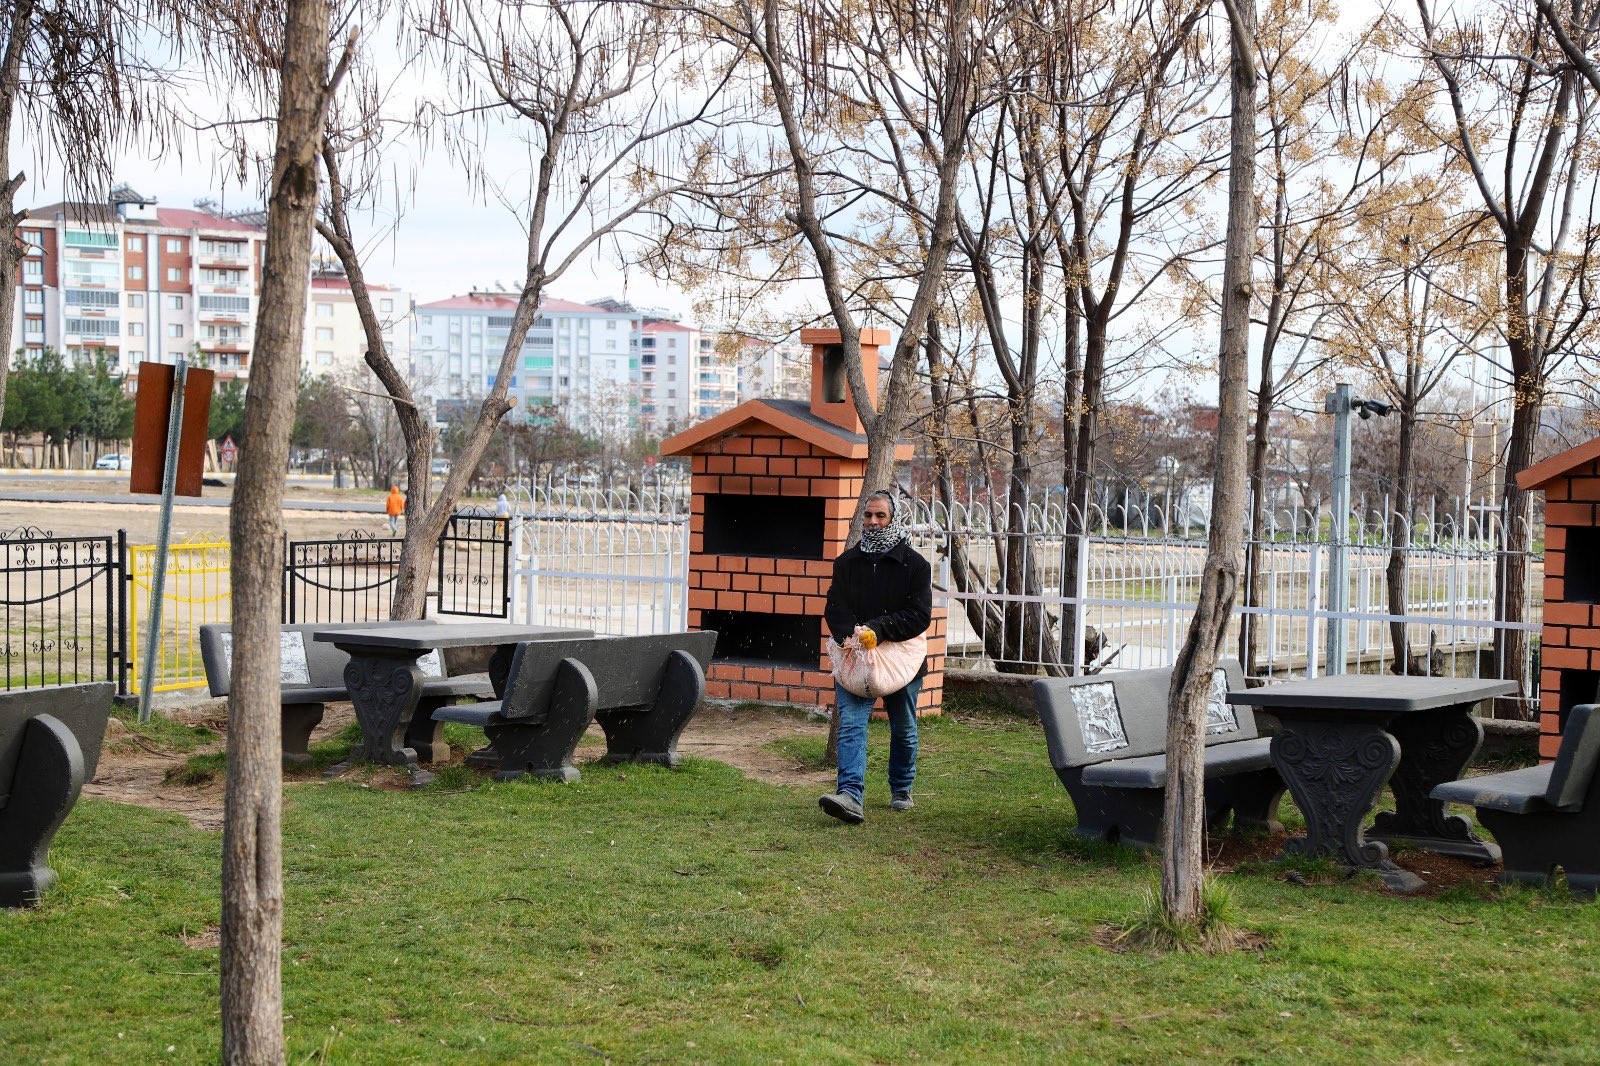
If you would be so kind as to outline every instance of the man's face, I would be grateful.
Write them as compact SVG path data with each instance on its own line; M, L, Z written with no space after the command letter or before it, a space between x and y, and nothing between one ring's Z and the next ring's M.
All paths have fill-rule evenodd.
M874 497L867 502L863 511L863 524L866 529L879 529L887 527L890 523L892 518L890 505L886 500L880 497Z

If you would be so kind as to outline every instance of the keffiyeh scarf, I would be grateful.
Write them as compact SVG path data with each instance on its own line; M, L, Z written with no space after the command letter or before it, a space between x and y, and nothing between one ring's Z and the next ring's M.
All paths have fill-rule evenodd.
M902 510L891 496L884 494L880 498L887 500L891 513L891 520L887 526L879 528L863 528L859 544L861 551L870 554L881 554L889 551L910 537Z

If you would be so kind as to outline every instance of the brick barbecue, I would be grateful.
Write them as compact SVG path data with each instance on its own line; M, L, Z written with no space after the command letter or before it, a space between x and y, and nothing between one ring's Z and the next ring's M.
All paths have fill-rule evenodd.
M1546 762L1556 757L1569 710L1576 705L1596 702L1600 689L1600 437L1531 466L1518 475L1519 485L1526 490L1545 492L1544 607L1540 654L1540 756Z
M844 550L864 478L868 443L848 393L838 330L804 330L800 340L811 348L812 382L811 401L756 399L663 441L660 454L691 456L692 474L688 607L690 627L717 630L720 636L707 680L708 697L830 707L834 700L823 618L834 558ZM919 713L936 713L940 705L946 642L946 609L936 606L928 637L930 666L919 697ZM877 395L878 349L889 341L886 330L862 330L862 363L869 391ZM899 445L896 459L910 459L910 445Z

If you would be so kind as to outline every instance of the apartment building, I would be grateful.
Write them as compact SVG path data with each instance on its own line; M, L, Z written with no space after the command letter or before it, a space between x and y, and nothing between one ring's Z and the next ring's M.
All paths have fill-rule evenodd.
M221 378L248 376L266 232L256 221L198 210L162 208L123 185L104 204L64 202L32 209L17 231L24 248L11 350L38 352L48 346L76 359L102 350L122 372L133 372L144 359L170 362L199 352Z
M639 374L641 316L637 311L545 298L521 348L508 391L519 403L511 418L560 417L579 430L609 435L625 434L638 423L638 396L633 386ZM485 395L493 384L518 301L513 293L473 292L415 306L411 363L419 390L435 399L474 399Z
M302 369L310 375L343 377L353 372L364 372L368 341L349 282L343 271L333 264L321 263L312 272L302 355ZM368 289L390 359L401 373L408 373L412 364L412 294L395 286L376 284L368 281Z
M760 398L806 400L810 399L811 369L809 349L794 340L772 343L744 337L739 362L739 401Z

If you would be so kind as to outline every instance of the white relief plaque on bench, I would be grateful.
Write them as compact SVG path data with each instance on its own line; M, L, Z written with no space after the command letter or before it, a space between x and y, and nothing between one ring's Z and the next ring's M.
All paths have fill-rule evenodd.
M1236 732L1239 728L1236 713L1226 701L1228 690L1228 679L1225 671L1219 669L1213 671L1210 689L1207 694L1205 726L1205 732L1209 735Z
M297 631L280 631L280 685L310 686L309 670L302 633ZM220 635L220 644L225 669L231 674L232 632L225 632Z
M1076 686L1070 689L1085 750L1092 755L1127 747L1129 742L1124 729L1112 682Z
M442 678L446 677L441 651L436 648L417 659L417 665L424 676L430 678Z

